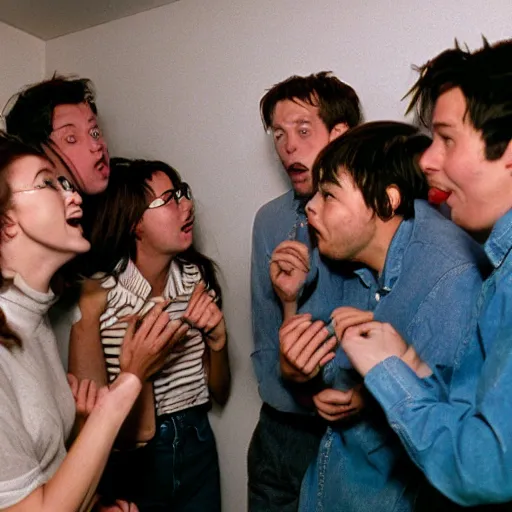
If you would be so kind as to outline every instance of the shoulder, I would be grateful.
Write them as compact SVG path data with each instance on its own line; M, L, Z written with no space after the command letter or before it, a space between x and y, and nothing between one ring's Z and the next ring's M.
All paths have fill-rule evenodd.
M83 280L79 301L79 307L82 314L96 314L99 316L104 310L106 308L109 289L104 286L105 280L94 278Z
M276 219L280 218L284 214L290 215L294 214L293 205L293 191L291 190L268 202L259 208L256 214L254 222L254 228L261 227L270 227L276 223Z
M435 268L434 265L440 265L441 267L473 264L480 267L487 264L487 259L482 247L464 231L450 220L443 216L424 201L415 201L415 217L414 228L409 248L414 255L421 252L419 256L429 268Z

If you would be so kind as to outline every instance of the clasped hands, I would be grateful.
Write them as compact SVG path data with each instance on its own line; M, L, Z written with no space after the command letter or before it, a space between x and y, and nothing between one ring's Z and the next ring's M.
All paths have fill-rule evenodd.
M119 359L121 372L131 373L137 376L141 382L147 381L164 366L171 351L181 342L191 327L200 330L211 350L218 351L224 348L226 341L226 332L223 314L217 305L215 292L208 289L202 280L196 286L191 296L186 310L180 318L171 320L166 309L171 301L167 300L154 300L155 304L145 315L131 315L122 319L129 323L122 344ZM85 419L108 391L108 386L100 387L91 379L78 380L73 374L68 374L68 381L75 400L78 416Z

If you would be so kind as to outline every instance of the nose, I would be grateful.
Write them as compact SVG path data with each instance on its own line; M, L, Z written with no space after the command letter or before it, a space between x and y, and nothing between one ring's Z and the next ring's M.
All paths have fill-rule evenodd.
M79 206L81 205L83 201L81 196L76 190L74 191L62 191L63 197L64 195L65 205L69 206L73 204Z
M291 133L287 135L285 139L284 148L287 154L291 155L292 154L297 150L297 142L296 138L293 133Z
M420 158L419 165L421 169L427 176L432 173L440 170L441 156L436 144L432 143L424 152Z
M104 143L102 137L100 137L97 139L90 137L90 151L93 153L97 152L103 149L104 145Z
M194 211L194 204L193 199L188 199L188 198L184 196L180 199L179 203L180 209L186 213L188 218L188 216Z
M319 192L316 192L314 196L307 203L305 208L308 219L308 221L315 217L317 215L319 200L320 202L320 196Z

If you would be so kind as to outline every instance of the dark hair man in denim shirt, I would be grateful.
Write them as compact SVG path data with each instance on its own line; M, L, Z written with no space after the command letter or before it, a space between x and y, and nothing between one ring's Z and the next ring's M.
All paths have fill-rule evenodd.
M269 275L270 257L277 246L287 240L299 240L310 246L306 215L303 207L313 193L312 166L318 154L326 144L360 122L361 116L359 100L353 89L330 74L324 72L304 77L293 76L271 88L260 101L260 108L264 127L272 134L276 151L291 182L292 190L263 206L256 215L253 230L251 277L254 351L251 355L259 387L259 392L264 404L248 451L249 507L250 512L297 511L301 480L308 465L316 453L325 425L315 414L309 391L299 397L292 386L281 378L279 363L279 331L283 318L280 302L273 290ZM363 308L368 308L368 291L355 276L345 277L341 269L331 270L317 258L312 258L311 264L314 287L301 298L300 310L309 312L316 318L325 318L333 308L345 303L355 304Z
M427 183L417 164L418 159L432 141L415 127L402 123L384 121L358 126L327 146L319 156L314 168L319 190L306 206L309 222L315 233L321 254L333 259L357 261L368 266L355 272L374 275L372 314L349 307L336 308L331 315L337 337L342 338L345 324L372 319L389 322L405 337L409 338L422 358L430 364L452 365L464 339L464 331L460 326L469 323L482 281L482 271L486 269L486 259L479 245L465 233L423 201L427 196ZM299 510L308 511L379 512L412 511L420 489L427 485L423 476L414 466L387 423L378 404L368 398L361 414L348 421L331 423L321 442L317 458L308 470L302 486ZM283 325L280 335L284 355L293 366L300 368L303 360L326 356L325 329L320 321L312 323L308 315L300 315ZM348 390L362 378L355 379L342 352L337 351L335 358L323 368L323 381L332 387ZM447 336L443 343L437 342L440 332Z
M413 88L412 107L417 106L421 119L433 129L433 143L423 156L420 164L430 184L451 208L453 222L485 239L484 249L494 270L483 284L471 332L450 377L431 365L432 375L422 379L403 360L408 345L390 325L373 322L354 326L347 330L342 340L342 346L354 365L365 378L365 385L382 406L390 424L406 448L411 458L439 491L455 502L465 506L512 501L512 451L509 445L512 438L512 253L512 39L490 45L486 41L483 48L473 53L459 47L442 53L420 69L420 78ZM437 341L442 344L446 341L441 334ZM446 503L443 510L451 508Z

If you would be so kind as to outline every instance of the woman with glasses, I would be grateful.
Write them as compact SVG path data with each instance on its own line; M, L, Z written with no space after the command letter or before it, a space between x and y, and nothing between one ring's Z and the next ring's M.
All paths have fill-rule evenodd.
M116 380L119 372L118 354L126 327L125 317L150 310L159 299L170 300L167 311L171 319L179 319L189 326L184 339L173 348L162 370L146 383L140 398L122 429L100 486L105 502L116 496L135 502L141 511L220 511L219 469L215 442L208 418L210 395L222 406L228 398L230 379L225 322L221 311L221 293L212 262L193 247L194 205L190 188L172 167L160 161L112 159L110 181L105 193L97 197L90 210L94 215L90 238L93 249L87 257L87 273L93 277L84 285L80 301L82 318L72 329L69 370L81 378L93 379L99 387Z
M0 510L12 512L33 512L46 511L73 512L90 508L97 484L116 436L148 378L161 368L171 346L178 344L188 328L180 321L172 322L163 310L166 304L159 304L140 322L134 317L130 319L119 355L118 375L110 387L98 388L89 381L79 381L72 376L67 380L59 358L54 336L45 313L56 300L49 284L55 273L72 258L89 250L89 242L83 237L80 222L82 215L81 198L72 185L63 175L66 171L60 162L52 162L48 156L0 133L0 252L1 256L0 321ZM78 411L89 415L81 431L67 452L66 448L75 419L75 399ZM126 502L111 510L137 510Z

